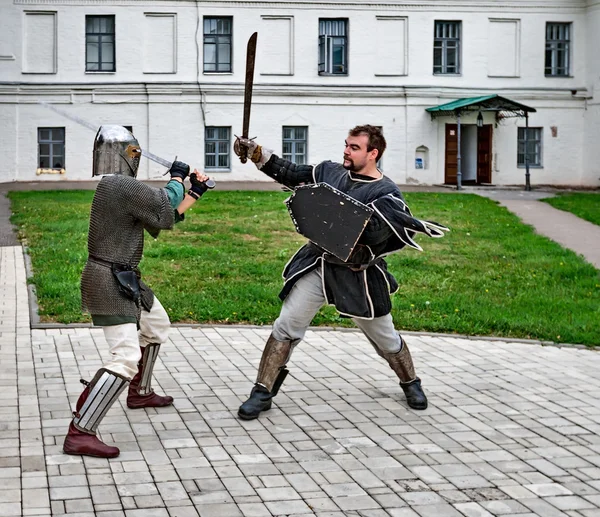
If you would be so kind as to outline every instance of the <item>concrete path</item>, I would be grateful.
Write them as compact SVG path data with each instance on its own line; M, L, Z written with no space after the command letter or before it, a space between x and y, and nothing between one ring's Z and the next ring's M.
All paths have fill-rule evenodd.
M537 200L550 197L553 193L535 191L529 192L510 190L489 190L479 189L472 192L494 199L514 213L525 223L534 227L536 232L549 238L560 244L564 247L572 250L581 255L596 268L600 269L600 227L582 219L568 212L557 209L546 203Z
M457 517L517 516L522 517L600 517L600 356L599 352L573 347L545 347L532 343L411 334L405 334L431 403L426 412L409 410L393 375L359 331L311 330L289 363L291 372L271 411L248 423L236 419L236 410L250 390L269 327L176 326L161 352L155 373L156 390L175 396L174 407L149 410L127 410L123 394L100 427L102 439L121 448L121 457L111 460L74 457L62 454L62 441L81 387L79 377L89 379L101 365L107 346L100 328L31 329L23 249L7 240L0 256L0 516L141 517L268 517L272 516ZM6 217L0 217L0 233L10 231Z

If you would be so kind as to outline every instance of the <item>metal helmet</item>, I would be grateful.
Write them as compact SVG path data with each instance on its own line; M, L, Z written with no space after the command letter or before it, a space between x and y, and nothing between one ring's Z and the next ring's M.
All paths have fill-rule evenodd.
M137 174L141 155L142 152L139 143L132 133L122 126L116 125L104 125L99 128L94 141L93 158L93 168L92 175L97 176L108 174L121 174L135 178Z

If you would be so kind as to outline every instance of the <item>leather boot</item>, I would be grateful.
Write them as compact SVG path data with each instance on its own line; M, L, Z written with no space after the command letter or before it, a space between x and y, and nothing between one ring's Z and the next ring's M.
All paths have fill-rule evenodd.
M238 416L243 420L249 420L256 419L262 411L266 411L271 410L273 394L263 386L255 384L248 399L241 405L238 411Z
M428 406L428 402L426 396L423 391L421 385L421 380L417 377L416 379L408 383L404 383L400 382L400 385L404 392L406 397L407 403L411 408L418 410L425 410Z
M83 455L102 458L114 458L119 456L120 452L119 448L107 445L100 440L96 435L86 433L77 429L71 421L65 441L64 439L63 452L70 455Z
M74 414L75 418L70 424L63 446L64 453L71 455L83 455L104 458L114 458L120 454L119 448L105 444L95 435L95 430L106 412L124 388L127 379L118 377L102 368L82 392L77 401ZM92 391L97 406L90 411L96 415L88 419L90 407L85 404ZM99 381L107 390L104 394L101 389L94 389ZM80 427L76 425L76 421L86 427Z
M260 384L255 384L248 399L241 405L238 411L238 416L243 420L250 420L258 418L261 412L270 410L272 405L272 398L276 396L288 372L287 368L282 368L276 380L272 391L270 391L265 387Z
M152 407L164 407L173 404L173 397L169 396L162 396L155 393L150 385L154 363L158 354L159 344L152 344L145 347L141 347L142 357L138 365L138 372L131 381L128 391L127 402L128 408L133 409ZM144 377L146 378L146 386L140 386Z
M408 406L417 410L422 410L426 409L428 405L427 398L422 389L421 384L421 380L416 376L411 355L406 342L400 337L402 346L401 350L395 353L385 352L377 349L379 355L385 359L396 374L400 380L400 384L405 394Z
M139 382L141 378L141 373L140 370L132 380L128 389L127 404L128 408L132 409L136 409L150 407L163 407L171 405L174 400L172 396L161 396L153 391L151 393L144 395L140 395L138 392Z

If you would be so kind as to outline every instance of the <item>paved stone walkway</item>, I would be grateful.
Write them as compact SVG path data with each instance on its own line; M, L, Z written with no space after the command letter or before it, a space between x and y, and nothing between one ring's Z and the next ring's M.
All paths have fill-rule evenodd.
M538 201L541 199L551 197L552 193L536 191L479 189L472 191L479 195L493 199L515 214L526 224L533 226L537 233L545 236L567 248L573 250L598 269L600 269L600 226L591 223L563 210L559 210L546 203Z
M290 366L291 372L271 411L255 421L242 422L234 415L250 388L269 328L177 327L162 352L155 373L157 389L175 396L175 407L152 410L127 410L122 397L101 425L102 439L121 446L121 457L109 460L62 455L61 445L70 417L69 404L73 405L80 391L79 377L90 378L100 365L106 346L101 329L82 328L30 330L24 262L20 246L0 247L0 516L143 517L259 517L279 516L452 517L456 516L599 517L600 513L600 353L578 348L543 347L535 344L412 335L406 336L431 403L425 412L410 411L392 374L361 334L353 331L309 331L306 341L296 349Z

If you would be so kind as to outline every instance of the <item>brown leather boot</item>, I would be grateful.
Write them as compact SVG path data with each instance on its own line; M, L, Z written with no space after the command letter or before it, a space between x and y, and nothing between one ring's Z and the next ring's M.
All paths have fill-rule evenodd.
M100 440L96 435L91 434L78 430L72 422L71 423L64 441L63 452L70 455L83 455L102 458L114 458L119 456L120 452L119 448L107 445Z
M86 412L88 408L83 409L92 389L93 389L106 370L102 369L96 375L92 382L87 385L80 395L77 401L74 414L75 418L70 424L63 446L63 453L71 455L83 455L104 458L113 458L119 456L120 452L119 448L107 445L98 438L95 433L95 428L101 419L103 415L99 416L96 424L94 424L87 430L76 427L75 420L81 421L82 414L79 412ZM112 402L100 400L102 396L95 392L93 397L97 397L99 401L98 407L105 405L104 414ZM114 387L116 395L113 402L122 390L118 383Z
M142 353L140 362L138 364L138 372L131 381L129 387L127 401L127 406L131 409L135 409L151 407L164 407L173 404L173 397L169 396L162 396L155 393L151 386L152 374L153 368L160 348L160 344L150 344L145 347L139 347Z
M150 407L165 407L171 405L174 400L172 396L160 396L153 391L147 394L141 394L138 392L140 379L142 378L141 366L140 369L129 385L127 400L127 406L131 409L136 409Z

